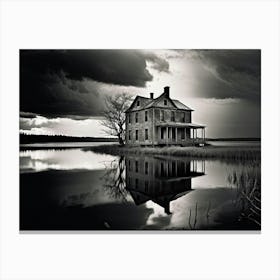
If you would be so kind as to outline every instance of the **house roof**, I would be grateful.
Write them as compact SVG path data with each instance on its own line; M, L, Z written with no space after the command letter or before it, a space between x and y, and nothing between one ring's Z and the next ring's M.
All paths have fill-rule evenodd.
M181 102L177 100L172 99L173 102L178 109L190 110L193 111L193 110Z
M154 99L144 97L140 96L137 95L131 105L126 111L127 112L131 111L136 100L141 100L140 104L142 104L137 108L137 112L138 110L147 109L153 107L157 107L161 108L161 107L157 105L157 101L161 98L164 93L158 97ZM170 100L174 105L177 109L187 110L189 111L193 111L193 109L192 109L181 102L177 100L169 98Z
M137 101L135 100L140 100L141 102L140 101L140 106L136 108L138 109L136 110L141 110L145 108L146 108L146 107L152 100L152 99L140 96L137 95L134 100L130 106L126 111L126 112L131 110L132 107L133 109L134 103Z

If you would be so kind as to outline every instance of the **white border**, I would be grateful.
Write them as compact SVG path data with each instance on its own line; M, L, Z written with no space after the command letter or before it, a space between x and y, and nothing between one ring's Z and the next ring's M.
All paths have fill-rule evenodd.
M279 185L279 76L279 1L168 1L138 2L102 1L7 1L1 1L1 55L0 59L1 67L1 182L0 205L1 209L0 272L0 279L182 279L279 279L279 248ZM109 234L19 234L18 227L18 110L19 106L18 53L20 48L198 48L255 48L262 49L262 186L263 197L262 212L262 234L182 234L178 235L140 234Z

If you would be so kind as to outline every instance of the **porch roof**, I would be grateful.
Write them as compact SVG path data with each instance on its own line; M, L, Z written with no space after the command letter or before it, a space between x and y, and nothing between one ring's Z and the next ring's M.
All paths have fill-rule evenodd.
M161 127L172 127L189 128L205 128L205 125L196 124L192 123L188 123L172 122L160 122L156 123L156 126Z

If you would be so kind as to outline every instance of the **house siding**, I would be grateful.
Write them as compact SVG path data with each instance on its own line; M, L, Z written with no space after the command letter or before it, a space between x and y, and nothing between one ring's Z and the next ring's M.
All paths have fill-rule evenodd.
M150 109L137 111L138 115L138 121L136 124L135 120L135 116L136 112L132 112L126 113L127 117L126 118L126 143L130 145L151 145L154 143L152 142L153 136L153 110L152 108ZM148 129L148 140L145 139L145 129ZM149 112L148 113L148 121L145 121L145 111ZM131 114L131 123L128 122L128 114ZM136 140L136 130L138 130L138 140ZM129 131L131 131L131 138L129 141Z
M154 125L158 123L175 122L182 122L182 117L185 113L185 119L184 123L191 123L191 111L186 111L180 110L173 108L149 108L149 109L130 112L126 113L126 144L131 145L154 145L163 144L163 140L167 140L167 134L168 133L164 132L164 139L161 139L161 132L159 128ZM190 129L185 129L185 130L178 128L177 133L177 139L176 143L183 144L187 144L187 141L190 136ZM148 129L148 140L145 139L145 129ZM175 118L173 122L171 119L172 112L174 112ZM145 111L147 111L148 120L145 122ZM164 112L164 121L161 120L161 112ZM138 115L138 122L136 122L135 117L136 112ZM138 140L136 140L136 130L138 130ZM131 122L129 123L129 119L128 114L130 114L130 118ZM129 140L129 130L131 137ZM184 134L184 137L181 135Z

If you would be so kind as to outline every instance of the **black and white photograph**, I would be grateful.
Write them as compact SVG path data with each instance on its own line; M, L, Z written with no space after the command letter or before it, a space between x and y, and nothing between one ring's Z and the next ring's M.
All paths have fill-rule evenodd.
M280 2L276 0L149 0L90 0L0 0L0 279L11 280L153 280L280 280L280 145Z
M172 231L261 230L261 49L255 49L21 49L19 53L20 85L19 91L20 109L20 171L20 230L28 231L37 230L51 231L55 230L128 231Z

